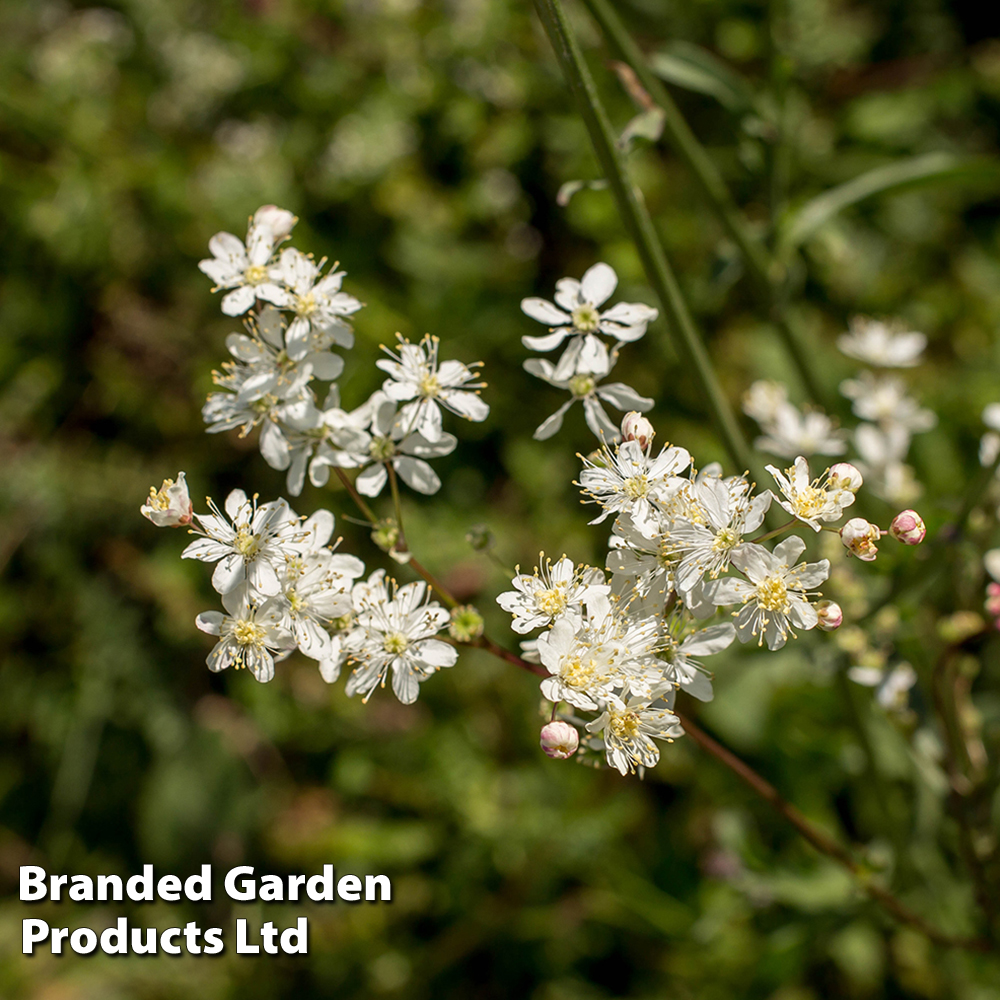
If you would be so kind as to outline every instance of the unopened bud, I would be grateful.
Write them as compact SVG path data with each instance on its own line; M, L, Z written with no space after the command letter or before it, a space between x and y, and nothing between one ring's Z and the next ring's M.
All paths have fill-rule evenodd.
M554 721L543 726L540 735L540 745L545 754L551 758L564 759L571 757L577 750L579 743L579 735L577 730L570 724L560 721Z
M484 631L484 619L475 607L468 605L454 608L451 612L451 620L449 626L449 633L454 640L461 642L469 642L481 636Z
M849 463L836 463L830 469L828 475L828 487L835 490L847 490L853 493L857 492L863 484L863 478L859 470L853 465Z
M650 421L637 411L629 411L622 420L621 429L623 441L636 441L642 449L646 449L655 435L655 431Z
M921 516L911 509L907 509L896 515L890 526L890 532L894 538L906 545L916 545L922 543L926 536L926 528Z
M816 606L816 610L818 618L818 626L821 630L828 631L833 631L839 628L843 621L843 613L841 607L836 602L825 600L820 602Z
M289 235L292 229L298 220L293 213L273 205L266 205L258 209L253 218L253 225L267 227L273 235L275 242L279 242Z
M159 491L152 487L146 502L140 509L141 513L157 526L162 527L167 526L171 527L184 526L191 522L193 514L193 506L189 495L184 472L180 472L176 482L171 479L165 479Z
M1000 583L992 582L986 588L987 597L984 605L985 609L990 616L994 618L1000 618Z
M882 533L880 529L863 518L851 518L840 530L840 536L843 543L851 553L864 561L874 561L877 556L877 545Z
M396 522L392 519L387 518L376 522L371 533L371 539L382 551L389 552L394 548L399 539L399 530Z

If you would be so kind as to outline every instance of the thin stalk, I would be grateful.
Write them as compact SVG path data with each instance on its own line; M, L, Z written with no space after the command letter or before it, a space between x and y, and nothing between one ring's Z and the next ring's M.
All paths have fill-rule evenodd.
M706 349L644 202L630 180L613 131L590 74L559 0L534 0L535 7L549 38L568 84L575 98L625 227L634 242L648 279L679 343L683 359L690 365L699 384L724 445L734 463L741 469L755 469L753 455L717 379Z
M631 68L641 85L664 114L664 131L676 152L691 171L706 200L743 256L751 283L760 301L767 309L809 395L818 403L829 409L832 401L813 367L812 361L796 330L791 326L782 307L782 292L786 276L785 266L772 257L762 241L753 233L750 225L737 205L720 173L692 131L664 83L649 68L644 55L629 34L609 0L582 0L599 25L612 51Z
M798 523L796 517L792 519L763 535L751 540L753 543L757 544L774 537Z
M344 470L338 467L334 467L339 479L350 494L363 515L368 518L370 525L373 525L379 520L372 509L362 497Z
M821 853L836 860L852 874L869 896L900 921L917 928L933 941L941 945L986 951L990 949L989 942L977 939L961 938L943 933L901 903L891 892L875 882L866 868L856 861L852 853L823 830L812 823L793 805L787 802L770 783L734 754L702 730L692 721L674 708L674 713L679 719L686 733L705 750L735 773L754 791L767 802L795 828L799 834ZM540 665L530 663L482 636L479 640L461 644L474 646L488 651L509 663L538 676L547 676L548 672Z
M385 462L386 466L394 508L396 524L399 534L396 548L402 555L409 551L404 530L402 514L401 500L397 477L392 462Z

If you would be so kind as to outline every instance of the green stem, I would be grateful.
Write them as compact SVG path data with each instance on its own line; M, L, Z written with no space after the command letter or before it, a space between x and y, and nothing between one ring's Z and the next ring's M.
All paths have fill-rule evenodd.
M373 525L379 520L371 508L358 492L354 484L347 475L344 470L338 467L334 467L339 479L350 494L363 515L368 518L370 525Z
M736 204L722 176L694 134L663 82L652 73L642 52L628 33L609 0L582 0L602 30L613 52L631 68L640 83L664 114L664 131L676 152L691 171L704 196L744 258L750 280L759 299L768 311L809 395L826 409L833 409L833 400L813 368L812 361L797 332L786 318L781 298L787 272L784 265L773 259L761 240L754 235L745 217Z
M408 553L408 548L403 524L401 500L397 477L392 462L385 462L386 466L394 508L396 524L399 534L396 548L401 553Z
M754 544L757 544L770 539L785 531L797 523L797 518L792 519L763 535L751 540Z
M568 84L575 98L625 227L634 242L648 279L679 342L683 358L690 365L703 393L725 447L734 463L742 469L754 469L756 462L722 390L677 279L667 259L645 204L629 178L614 133L559 0L534 0L535 7L547 33Z

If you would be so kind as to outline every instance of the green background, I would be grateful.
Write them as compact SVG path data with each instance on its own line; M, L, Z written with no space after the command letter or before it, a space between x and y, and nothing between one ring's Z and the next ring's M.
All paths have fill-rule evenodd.
M458 594L485 609L492 635L515 644L493 601L504 575L463 540L470 526L488 524L501 561L533 566L538 550L599 561L606 535L577 503L575 452L594 447L577 406L556 440L536 444L530 433L563 397L522 370L521 334L542 332L517 303L602 259L617 268L625 301L654 301L607 192L585 190L562 209L555 196L562 182L598 176L587 138L528 3L500 0L346 2L130 0L105 7L13 0L0 8L0 657L0 995L13 998L529 997L533 1000L902 997L1000 999L997 959L934 948L916 931L894 925L718 764L681 739L644 782L545 758L538 750L539 698L534 679L476 652L427 684L409 709L382 691L366 707L323 684L313 662L293 657L269 686L204 669L211 641L193 628L195 614L218 605L204 565L178 560L186 535L155 529L137 513L148 487L184 468L196 499L242 486L269 499L285 489L249 440L204 435L199 410L232 329L195 265L219 228L240 234L257 205L274 202L299 214L295 246L342 262L346 289L366 302L341 386L345 406L358 405L380 382L376 348L395 334L441 336L443 357L486 361L488 422L446 425L461 437L457 452L436 464L446 485L435 499L405 498L410 545ZM750 81L751 107L732 109L703 94L674 93L761 233L818 191L899 157L934 151L995 156L1000 122L1000 42L977 5L928 0L632 2L619 7L647 51L681 40L707 47ZM796 314L830 389L855 369L832 346L850 314L898 315L930 336L929 363L907 377L941 423L913 446L932 530L953 513L955 492L975 470L981 406L1000 397L1000 184L978 176L869 200L825 225L795 260ZM810 635L780 654L718 657L717 698L699 717L823 826L873 848L903 900L950 932L973 933L978 918L957 854L942 772L921 748L925 705L900 724L871 708L869 691L845 695L830 637ZM755 377L794 377L726 239L667 146L640 142L631 163L734 403ZM15 896L20 863L73 873L133 872L144 862L185 876L210 860L220 873L243 862L262 872L385 871L397 893L391 906L210 907L22 906ZM21 917L100 927L123 912L138 925L223 925L230 945L223 959L20 957ZM706 462L723 457L696 388L659 320L624 356L615 376L657 399L657 430ZM310 916L310 956L254 960L233 955L233 915L287 923ZM297 510L333 509L345 550L384 566L342 491L306 488ZM583 10L570 11L619 130L634 113ZM983 583L975 552L993 539L986 513L957 573L939 609L980 608ZM982 642L975 696L988 750L1000 743L996 641ZM869 574L908 573L918 555L891 551ZM851 706L872 737L882 782L875 786ZM921 644L920 617L904 607L898 643Z

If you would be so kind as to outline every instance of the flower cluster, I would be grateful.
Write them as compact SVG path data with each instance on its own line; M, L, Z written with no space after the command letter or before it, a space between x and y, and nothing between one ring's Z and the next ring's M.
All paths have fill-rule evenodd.
M442 431L442 407L472 421L483 421L490 410L477 393L484 384L476 381L471 368L457 361L438 361L438 339L428 336L415 345L400 336L397 351L385 350L389 358L376 362L388 375L380 391L353 412L343 411L335 381L344 369L344 359L331 349L351 349L355 337L348 318L362 308L360 300L340 290L346 273L332 268L324 274L325 260L317 261L293 247L277 248L289 237L296 220L290 212L267 205L252 216L245 243L231 233L217 233L208 243L213 256L198 265L226 294L221 301L224 314L244 317L245 333L231 333L226 345L233 358L212 376L220 391L210 393L202 412L210 433L238 429L243 436L258 426L260 452L271 467L287 471L287 489L294 497L301 493L307 472L317 486L327 481L330 467L361 469L374 466L364 484L373 496L384 486L390 464L411 487L425 493L435 493L441 482L423 459L448 454L455 440ZM318 405L313 382L330 382L323 403ZM404 403L397 415L393 404ZM391 414L384 404L393 403Z
M638 303L619 303L608 309L600 310L617 287L618 279L614 270L606 263L597 263L587 270L582 279L562 278L556 284L555 303L539 298L525 298L520 306L527 316L551 327L547 336L522 336L522 342L528 349L544 352L552 351L568 341L557 363L537 358L526 359L524 366L529 373L570 394L570 399L536 429L534 437L541 441L555 435L561 428L565 414L576 400L582 401L586 423L600 441L618 441L618 428L607 415L602 403L608 403L620 410L644 412L653 406L653 399L641 396L624 383L601 384L616 364L621 346L639 340L658 313L657 309ZM611 338L613 343L610 349L600 335Z
M778 382L755 381L744 398L744 411L759 424L763 433L755 443L760 450L785 458L818 455L840 455L847 452L849 438L857 457L857 462L874 494L893 503L909 503L921 494L912 469L905 461L913 435L931 429L936 423L936 414L917 405L898 376L865 371L841 383L840 392L852 402L852 411L862 421L850 432L837 427L832 419L815 408L803 412L789 401L786 388ZM850 332L838 338L837 345L843 354L877 369L908 368L918 365L927 340L921 333L898 330L883 322L857 316L850 321Z

